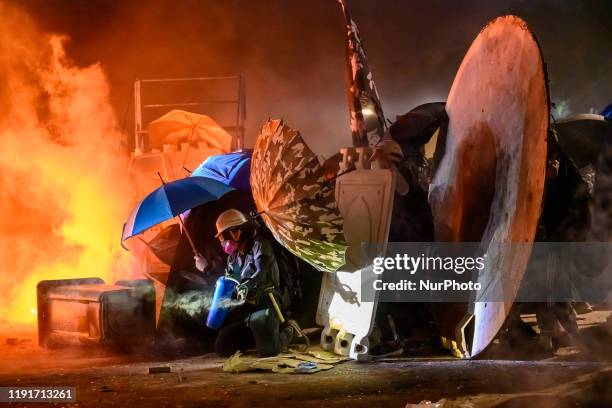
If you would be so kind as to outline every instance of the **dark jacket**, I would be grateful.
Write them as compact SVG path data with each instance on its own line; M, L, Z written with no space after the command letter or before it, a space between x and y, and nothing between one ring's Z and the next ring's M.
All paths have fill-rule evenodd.
M269 240L256 234L247 245L246 251L242 255L239 251L234 255L228 256L225 274L234 278L247 286L248 290L247 300L252 303L259 303L263 294L263 290L271 286L276 288L275 292L277 293L280 285L279 268L272 244Z

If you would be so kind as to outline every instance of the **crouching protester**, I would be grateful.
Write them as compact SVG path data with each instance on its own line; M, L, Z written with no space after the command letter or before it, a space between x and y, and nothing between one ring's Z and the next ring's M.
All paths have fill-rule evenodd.
M217 236L223 249L228 255L225 275L239 281L235 294L239 302L229 310L227 317L218 334L215 344L215 353L223 358L229 356L240 350L244 350L255 347L261 357L274 356L285 350L300 330L296 322L291 320L281 323L279 313L284 306L280 294L281 283L279 268L272 242L259 233L256 221L251 221L240 211L232 209L221 213L216 222ZM276 311L270 293L271 293L280 311Z

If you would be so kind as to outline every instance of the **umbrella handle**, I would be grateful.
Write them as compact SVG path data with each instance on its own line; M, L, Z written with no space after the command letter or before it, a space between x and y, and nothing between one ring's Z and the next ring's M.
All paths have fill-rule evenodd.
M179 213L178 218L180 223L188 239L190 245L194 254L198 254L191 236L188 231L182 218ZM163 185L167 184L166 183L160 173L161 172L157 172L160 179Z
M195 245L191 236L188 230L187 229L185 224L181 216L179 214L178 216L179 222L180 222L183 229L191 247L194 254L196 254L198 253L196 249Z

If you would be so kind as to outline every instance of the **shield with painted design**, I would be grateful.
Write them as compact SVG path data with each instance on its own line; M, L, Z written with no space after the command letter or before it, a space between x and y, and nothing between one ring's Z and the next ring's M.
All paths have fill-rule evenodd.
M503 16L492 21L481 31L466 54L455 78L446 105L449 121L444 155L430 187L430 202L433 210L436 240L451 242L480 242L488 257L487 267L477 276L482 287L504 293L503 302L497 297L491 296L477 299L469 305L438 305L439 329L443 336L457 341L464 356L475 356L484 350L493 340L502 326L511 308L528 262L539 219L544 188L547 145L546 140L549 123L549 103L545 67L537 41L523 20L515 16ZM516 253L509 253L508 244L519 244Z
M254 200L263 220L278 242L294 254L319 270L330 272L335 271L345 263L346 242L343 231L343 220L337 208L334 193L335 183L326 180L325 173L316 156L308 147L298 132L284 124L282 120L270 120L264 124L255 144L251 164L251 176L250 181Z
M338 0L345 20L347 33L347 67L349 86L347 95L350 115L350 124L354 146L375 146L379 144L388 130L377 90L367 59L361 38L356 23L352 20L343 0Z

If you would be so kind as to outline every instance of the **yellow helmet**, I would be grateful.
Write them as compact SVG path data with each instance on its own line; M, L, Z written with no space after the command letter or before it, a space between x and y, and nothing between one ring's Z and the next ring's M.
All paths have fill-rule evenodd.
M216 225L217 233L215 236L217 237L225 231L231 228L239 226L248 223L248 219L241 211L234 209L230 209L225 211L219 215L216 221Z

